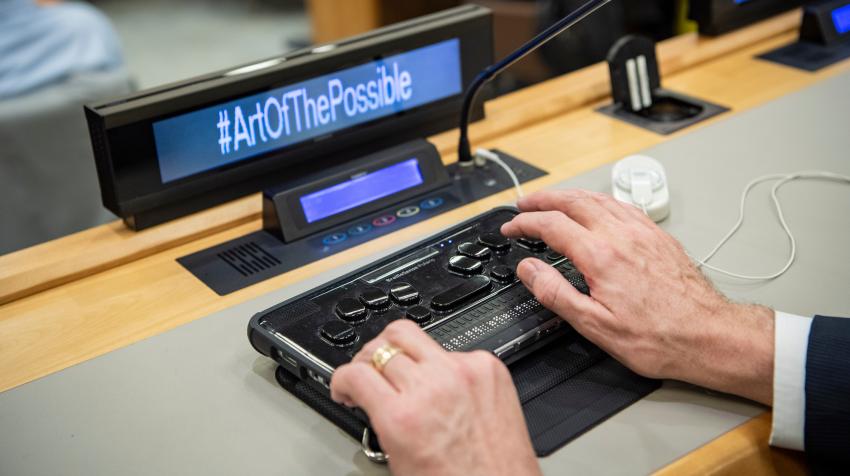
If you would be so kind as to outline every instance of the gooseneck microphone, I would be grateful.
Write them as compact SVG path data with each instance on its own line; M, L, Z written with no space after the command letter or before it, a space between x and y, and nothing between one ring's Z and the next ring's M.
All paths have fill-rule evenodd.
M466 91L462 106L460 122L460 136L458 150L458 162L460 166L472 166L474 162L470 147L468 136L469 115L474 102L481 88L497 75L521 59L564 31L570 28L598 9L612 0L590 0L562 19L555 23L500 61L486 68L474 79Z

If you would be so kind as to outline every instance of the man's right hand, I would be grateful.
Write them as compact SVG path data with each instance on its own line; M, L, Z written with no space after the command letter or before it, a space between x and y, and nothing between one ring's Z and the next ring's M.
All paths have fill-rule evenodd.
M554 250L569 257L584 276L591 292L591 298L579 293L554 268L534 258L525 259L517 268L518 276L542 304L564 318L579 332L637 373L650 377L676 379L770 404L772 400L774 329L774 312L768 308L731 303L714 288L691 261L680 244L636 208L619 202L608 195L578 190L538 192L520 200L518 206L523 212L501 228L507 237L530 237L542 239Z

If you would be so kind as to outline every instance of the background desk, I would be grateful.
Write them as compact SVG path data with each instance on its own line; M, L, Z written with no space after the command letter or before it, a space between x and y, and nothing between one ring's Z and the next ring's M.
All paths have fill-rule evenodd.
M176 473L190 462L207 470L227 472L237 462L241 473L258 453L277 455L271 462L302 468L342 472L362 464L351 441L262 378L266 369L244 340L244 326L249 313L376 255L512 199L509 191L328 259L219 299L173 261L178 257L259 228L258 205L252 197L147 233L129 234L116 227L106 227L0 259L0 293L7 297L0 311L0 389L7 389L99 355L107 355L0 395L0 426L17 430L3 432L1 467L50 470L49 464L61 465L62 472L131 472L133 468L169 468ZM489 119L475 127L477 143L499 147L546 168L553 175L528 185L531 191L668 140L592 112L594 107L605 102L604 65L530 88L488 105ZM733 107L734 111L711 122L722 125L748 109L850 70L848 62L813 75L754 60L752 55L794 40L786 16L717 40L702 40L691 36L664 43L662 57L667 87ZM688 431L688 415L710 415L691 427L711 430L678 446L681 434L664 432L649 424L639 438L625 443L637 458L646 460L656 454L644 445L670 450L652 464L610 458L610 441L598 447L608 463L620 462L626 470L654 469L726 431L711 424L717 419L726 430L763 409L724 399L716 400L688 391L690 402L664 409L667 425ZM732 451L762 449L766 436L763 425L743 446L729 446L701 461L715 470L738 458ZM203 334L217 339L218 346L182 347L205 321L211 323ZM680 218L702 219L715 213L689 214L694 204L688 201L680 208L676 201L671 226ZM234 308L112 353L105 353L237 304ZM699 241L685 243L699 251L727 226L717 222ZM569 458L570 451L598 433L596 429L564 449L569 468L593 464ZM448 133L434 138L449 162L454 134ZM20 286L21 280L40 280L49 265L63 269L63 276ZM558 456L542 461L547 469L563 469ZM764 265L772 255L759 254L757 262L741 262L740 266ZM650 398L617 417L628 419L631 411L654 403ZM703 132L702 127L673 136L674 140ZM755 150L745 157L766 160L770 156ZM815 132L816 117L800 124ZM263 435L273 437L262 446L254 446ZM34 414L29 402L42 404ZM734 202L738 191L734 192L724 198ZM604 171L595 179L607 183ZM709 140L709 151L719 145ZM48 447L47 454L32 451ZM740 434L733 431L723 442ZM727 212L734 218L734 203Z

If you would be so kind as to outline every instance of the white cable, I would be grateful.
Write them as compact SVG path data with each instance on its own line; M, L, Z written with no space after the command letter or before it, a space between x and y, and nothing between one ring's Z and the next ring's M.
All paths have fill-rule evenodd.
M700 267L705 267L716 272L735 278L746 280L755 280L759 281L775 279L785 273L793 263L796 257L796 241L785 219L777 194L779 188L791 181L802 179L816 179L840 181L850 184L850 177L825 171L802 171L790 174L772 174L759 177L748 183L743 192L740 200L738 220L732 228L702 260L694 259ZM791 249L789 258L784 266L778 271L770 275L758 276L743 275L718 268L706 263L731 239L741 226L744 219L746 199L750 191L755 185L770 180L779 180L771 189L771 197L776 209L780 223L791 243Z
M508 175L514 184L518 197L519 198L523 197L524 193L521 186L518 178L514 172L498 155L491 151L483 148L478 148L475 153L475 159L482 159L490 161L501 167ZM480 165L484 163L476 161L476 165Z

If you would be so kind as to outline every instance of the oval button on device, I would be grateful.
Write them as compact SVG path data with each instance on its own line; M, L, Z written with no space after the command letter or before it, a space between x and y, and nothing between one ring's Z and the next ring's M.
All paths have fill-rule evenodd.
M390 295L392 299L401 305L409 305L418 302L420 298L419 293L413 286L408 283L403 282L401 283L392 284L390 291Z
M420 212L420 208L416 206L407 206L400 209L396 212L396 215L401 218L406 218L414 216Z
M479 275L473 277L465 282L438 295L432 299L432 306L434 310L445 311L454 309L466 302L489 290L492 285L490 278Z
M502 253L508 251L511 245L509 239L498 233L486 233L479 236L478 241L480 244L489 248L498 253Z
M548 247L544 241L538 239L521 237L517 239L517 243L523 247L535 252L541 252L543 251Z
M433 197L422 201L420 204L421 209L430 210L436 208L442 205L444 202L443 198L439 197Z
M349 322L358 322L364 320L367 316L368 313L365 305L358 300L351 298L344 298L338 302L335 309L338 316L342 319Z
M367 307L371 309L383 309L389 307L389 298L387 294L379 288L371 287L363 291L360 296L360 301Z
M449 270L466 275L471 275L479 273L482 269L483 265L481 261L464 256L459 255L453 256L449 259Z
M326 245L332 245L340 243L347 239L346 233L342 232L337 232L323 238L322 242Z
M515 275L514 271L510 267L503 265L500 265L493 267L490 273L493 278L500 282L505 283L509 282L513 280Z
M320 335L326 340L332 344L341 346L351 344L356 338L356 332L352 326L342 322L334 320L324 324L320 330Z
M381 227L390 225L396 221L396 217L393 215L383 215L373 219L372 224L377 227Z
M357 236L362 235L368 232L372 229L372 225L365 223L362 223L355 225L348 230L348 234L352 236Z
M459 245L457 250L459 254L472 258L480 260L485 260L489 259L491 254L491 250L484 246L477 244L466 242Z
M410 308L407 312L406 317L412 321L420 325L425 323L429 321L431 317L431 312L426 308L422 306L415 306Z

